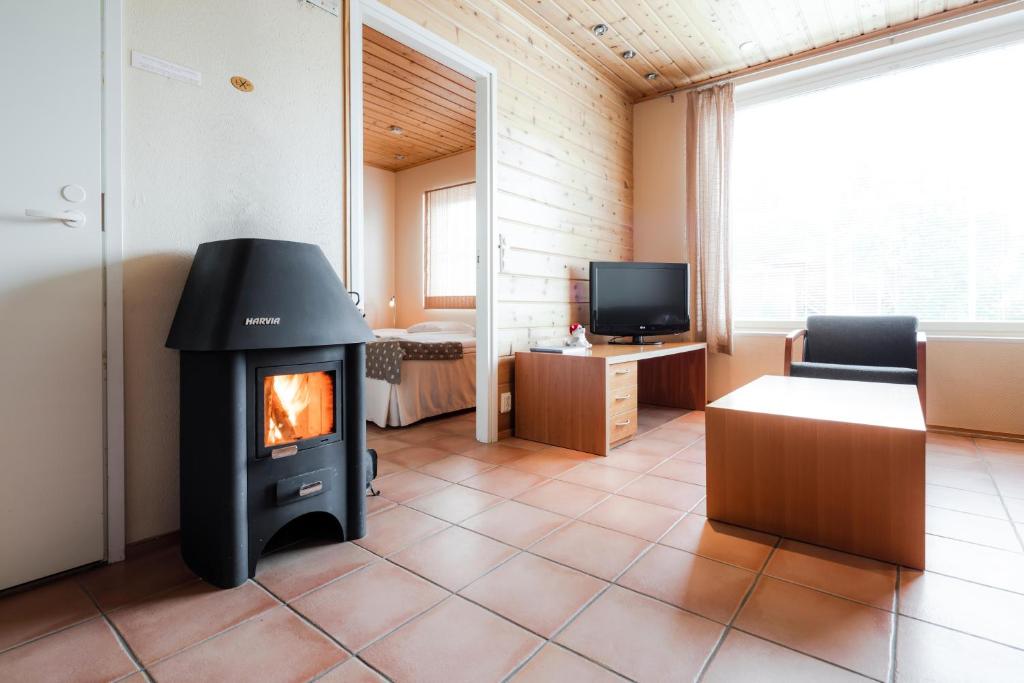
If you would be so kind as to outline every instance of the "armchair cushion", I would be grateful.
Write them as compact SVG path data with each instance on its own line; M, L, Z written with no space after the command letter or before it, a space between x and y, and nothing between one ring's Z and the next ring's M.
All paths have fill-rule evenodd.
M837 316L815 315L807 318L807 333L804 346L803 359L807 363L917 369L917 319L912 316Z
M903 367L893 367L854 365L809 362L792 362L790 376L842 380L916 385L917 381L917 370Z

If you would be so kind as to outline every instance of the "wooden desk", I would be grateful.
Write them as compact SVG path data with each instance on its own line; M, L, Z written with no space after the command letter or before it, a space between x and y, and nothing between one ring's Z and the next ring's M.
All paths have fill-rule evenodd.
M706 402L706 343L666 343L658 346L595 345L587 355L569 355L520 351L515 358L515 433L517 437L606 456L610 449L633 438L637 430L637 403L698 410L703 410Z
M924 568L925 540L925 427L916 386L776 376L764 376L706 406L707 508L709 518L920 569Z

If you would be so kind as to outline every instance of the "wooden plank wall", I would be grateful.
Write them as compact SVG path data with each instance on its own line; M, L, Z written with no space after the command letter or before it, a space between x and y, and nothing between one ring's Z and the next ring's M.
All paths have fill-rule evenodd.
M499 355L508 356L537 340L567 333L567 326L574 321L588 323L588 267L591 260L632 260L632 104L626 94L521 16L496 0L383 0L386 5L495 67L498 73L498 133L496 185L498 231L506 246L497 278ZM510 360L500 362L502 391L511 388ZM508 418L503 415L503 428L508 429Z

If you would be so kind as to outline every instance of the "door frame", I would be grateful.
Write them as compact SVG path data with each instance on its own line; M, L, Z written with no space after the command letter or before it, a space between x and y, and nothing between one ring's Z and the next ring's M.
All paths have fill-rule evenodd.
M342 25L346 91L343 95L344 121L347 125L345 150L346 264L350 288L363 293L364 278L363 149L362 26L367 26L473 79L476 84L476 160L477 258L476 325L477 347L476 380L476 439L482 442L496 442L498 423L497 372L498 368L495 281L497 258L494 203L497 126L497 73L495 68L402 15L374 0L347 0Z
M102 0L102 185L104 293L104 395L105 507L106 561L112 563L125 559L126 526L125 509L125 450L123 297L124 215L123 192L123 97L124 57L123 20L124 0Z

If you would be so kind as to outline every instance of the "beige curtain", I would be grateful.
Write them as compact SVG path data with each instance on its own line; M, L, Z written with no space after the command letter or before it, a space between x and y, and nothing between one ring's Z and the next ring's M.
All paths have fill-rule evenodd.
M731 354L733 346L730 286L729 177L734 115L733 87L730 83L688 93L687 113L687 238L693 283L691 324L697 340L707 342L709 352Z

